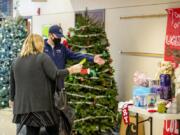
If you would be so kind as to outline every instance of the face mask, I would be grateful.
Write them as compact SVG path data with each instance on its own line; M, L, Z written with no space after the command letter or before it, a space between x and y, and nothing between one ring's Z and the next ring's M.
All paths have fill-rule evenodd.
M60 38L55 38L53 39L54 45L60 44L61 40Z

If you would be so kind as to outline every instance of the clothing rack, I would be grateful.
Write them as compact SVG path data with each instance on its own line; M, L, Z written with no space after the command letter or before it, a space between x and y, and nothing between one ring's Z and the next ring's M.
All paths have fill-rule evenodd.
M152 14L148 15L144 15L132 16L125 16L119 18L121 19L135 19L148 18L156 18L165 17L168 15L166 14Z
M129 52L121 51L120 54L124 55L137 56L150 57L159 58L163 58L164 54L158 53L154 53L140 52Z

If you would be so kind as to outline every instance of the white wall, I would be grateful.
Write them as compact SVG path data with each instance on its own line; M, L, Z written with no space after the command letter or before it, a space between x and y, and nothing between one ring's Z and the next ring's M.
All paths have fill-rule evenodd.
M118 83L120 98L126 100L132 98L133 78L133 73L136 71L140 71L144 72L151 77L155 77L154 76L158 69L157 63L163 59L157 58L142 57L134 56L130 56L122 55L118 52L123 51L128 51L156 53L163 53L165 35L166 31L166 27L167 19L166 17L157 18L127 19L120 19L120 17L125 16L135 16L142 15L166 13L164 9L171 7L180 7L180 3L176 3L172 4L164 4L149 6L130 7L126 8L106 9L106 29L107 35L111 44L111 52L114 62L113 64L116 72L115 76ZM163 127L163 120L154 119L153 124L153 135L162 135ZM146 135L149 135L149 123L145 123L145 129Z
M140 57L120 55L120 51L135 51L140 52L159 53L163 53L165 35L167 18L165 17L158 18L134 19L120 19L121 16L132 16L166 13L165 10L166 8L175 7L180 7L180 0L128 0L87 0L46 0L49 2L43 3L32 3L31 0L20 0L20 5L19 10L21 15L29 16L33 15L33 32L41 33L41 29L42 25L46 24L61 23L66 33L68 27L74 26L74 11L83 10L87 7L90 9L100 9L105 8L106 10L105 20L106 22L105 26L108 38L111 44L110 49L111 55L113 59L113 65L115 69L115 77L117 84L120 96L120 100L127 100L132 98L132 91L133 83L132 79L134 71L140 71L144 72L151 77L154 76L158 68L157 63L163 59L158 58ZM158 135L162 135L162 126L159 128L155 128L160 126L164 121L154 120L153 125L154 129L152 134ZM36 10L39 6L41 9L41 16L37 16ZM149 133L149 124L146 124L146 135L150 134Z
M42 29L41 29L43 25L61 24L61 25L63 29L64 34L67 34L68 28L73 27L74 25L74 13L72 12L68 12L70 13L66 13L60 14L61 13L55 14L44 15L38 16L33 16L32 24L33 26L33 32L35 33L42 34Z
M40 8L41 8L41 14L45 15L50 14L55 14L65 12L72 12L73 10L72 5L70 0L47 0L47 2L32 2L32 0L18 0L14 0L14 5L16 5L15 3L18 1L20 2L18 2L19 4L18 8L19 10L21 15L26 16L37 15L37 9Z

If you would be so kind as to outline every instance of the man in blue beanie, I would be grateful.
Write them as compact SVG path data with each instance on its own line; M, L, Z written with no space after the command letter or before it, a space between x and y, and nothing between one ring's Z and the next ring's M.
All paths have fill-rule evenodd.
M97 55L93 56L87 54L83 54L79 52L74 52L61 43L61 39L64 38L63 32L61 27L57 25L53 25L49 28L49 32L48 39L45 40L44 52L49 55L56 65L58 69L64 69L66 64L66 62L68 59L75 60L81 60L85 58L87 59L87 61L99 64L99 65L103 65L105 62L106 61L99 56L101 55ZM57 86L59 90L63 90L64 88L64 81L63 79L59 79L57 85Z
M64 38L63 32L61 27L57 25L52 25L49 29L49 35L47 40L45 40L45 45L44 52L49 55L56 65L58 69L64 69L65 67L66 61L67 59L76 60L81 60L86 57L87 61L99 64L100 65L102 65L106 62L98 55L92 56L87 54L83 54L79 52L74 52L68 48L64 46L61 42L61 39ZM59 89L63 89L64 87L64 80L59 80L58 83L58 87Z

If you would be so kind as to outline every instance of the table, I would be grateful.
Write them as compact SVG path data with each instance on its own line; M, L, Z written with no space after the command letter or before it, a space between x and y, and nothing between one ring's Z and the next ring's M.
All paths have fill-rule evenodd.
M162 114L157 112L153 113L150 113L144 108L132 106L129 106L129 111L136 114L135 116L136 118L136 134L138 135L138 125L141 123L148 121L150 122L150 135L153 135L152 131L153 131L152 127L153 128L152 124L153 126L153 118L164 120L178 120L179 127L180 125L180 113L178 114L168 114L166 113ZM139 121L139 115L143 115L148 117L148 118L142 121ZM179 129L179 135L180 135L180 127Z

